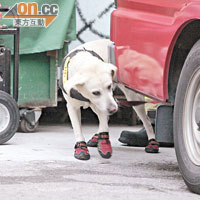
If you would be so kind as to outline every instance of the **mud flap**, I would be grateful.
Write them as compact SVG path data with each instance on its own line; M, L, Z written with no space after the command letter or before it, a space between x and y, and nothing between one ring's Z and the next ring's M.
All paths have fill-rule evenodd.
M155 132L156 140L164 146L169 146L169 147L174 145L173 136L173 106L165 105L161 105L157 108L156 115L155 128Z

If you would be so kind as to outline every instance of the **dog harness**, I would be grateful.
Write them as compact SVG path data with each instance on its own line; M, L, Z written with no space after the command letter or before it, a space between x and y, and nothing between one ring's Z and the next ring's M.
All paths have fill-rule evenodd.
M64 58L61 66L60 77L59 85L62 90L65 94L67 94L63 87L66 82L67 82L68 78L68 68L71 58L78 54L80 52L87 52L91 54L92 56L96 57L102 61L104 62L104 60L95 52L91 50L87 50L84 48L82 49L78 49L74 51L69 54ZM80 93L77 90L72 88L70 91L70 97L81 101L90 102L90 100L86 98Z

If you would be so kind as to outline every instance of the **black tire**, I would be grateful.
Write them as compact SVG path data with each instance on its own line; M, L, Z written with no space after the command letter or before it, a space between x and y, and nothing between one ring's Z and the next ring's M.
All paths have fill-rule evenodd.
M199 88L200 80L200 40L198 40L189 53L184 64L180 77L177 88L176 96L175 100L174 117L174 143L178 162L181 174L186 184L190 190L195 193L200 194L200 140L198 140L200 133L198 129L198 122L200 119L195 119L196 114L200 114L198 110L200 110L200 93L200 86Z
M2 144L6 142L12 138L17 130L19 123L20 116L19 115L19 110L17 105L14 99L8 94L3 91L0 91L0 125L1 123L0 132L0 144Z
M19 127L19 131L22 132L27 133L31 133L36 131L39 125L39 122L38 122L33 126L24 119L21 119Z

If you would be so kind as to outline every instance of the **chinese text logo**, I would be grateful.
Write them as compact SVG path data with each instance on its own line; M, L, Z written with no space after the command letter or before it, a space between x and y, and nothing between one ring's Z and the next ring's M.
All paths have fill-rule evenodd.
M59 8L57 4L44 4L40 7L40 11L38 4L34 2L32 3L26 3L23 2L15 4L6 14L5 14L3 18L8 19L13 19L13 24L14 26L23 27L48 27L55 19L58 16Z

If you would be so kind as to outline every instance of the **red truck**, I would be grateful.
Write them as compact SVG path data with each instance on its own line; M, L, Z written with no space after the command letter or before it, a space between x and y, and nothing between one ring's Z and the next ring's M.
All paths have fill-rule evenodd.
M112 12L111 19L111 40L113 41L114 61L118 69L118 81L122 83L132 90L133 90L167 105L171 105L173 109L173 130L174 144L179 167L183 178L189 189L193 192L200 194L200 0L116 0L117 9ZM143 56L140 60L140 64L137 63L137 55Z

